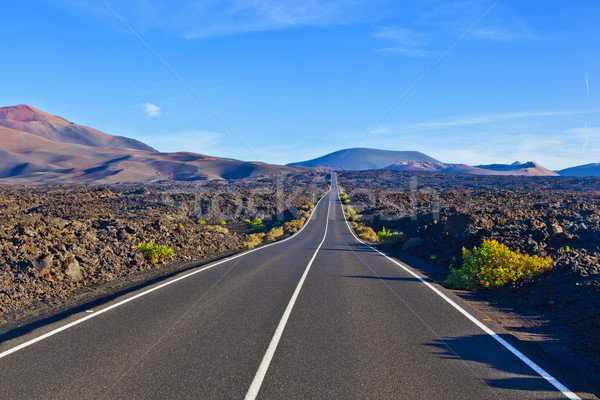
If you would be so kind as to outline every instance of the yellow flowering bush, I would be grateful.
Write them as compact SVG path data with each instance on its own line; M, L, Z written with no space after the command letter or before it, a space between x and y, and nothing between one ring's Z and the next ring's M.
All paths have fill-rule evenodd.
M511 283L517 282L523 279L536 277L553 268L553 260L549 257L530 256L519 251L512 251L507 247L494 240L484 240L481 245L470 250L463 248L463 263L460 269L450 268L450 274L443 284L448 287L457 289L476 290L501 287Z

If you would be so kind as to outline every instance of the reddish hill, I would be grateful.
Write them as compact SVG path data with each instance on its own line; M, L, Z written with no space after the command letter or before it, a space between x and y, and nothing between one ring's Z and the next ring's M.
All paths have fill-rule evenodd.
M126 138L119 138L120 147L111 146L117 137L84 127L83 131L73 127L79 127L59 117L52 116L28 106L0 108L0 137L0 183L11 184L115 183L136 182L151 182L168 180L185 181L223 179L236 179L297 173L310 170L304 167L290 167L212 157L193 153L160 153L142 143ZM60 126L66 124L73 125L68 129L57 132L45 128L49 126ZM130 142L143 149L125 147ZM77 131L74 137L63 133ZM36 123L47 124L38 129ZM26 127L29 131L17 129ZM108 143L101 146L97 143Z
M17 105L19 106L3 107L0 108L0 125L15 130L29 133L47 139L57 142L71 143L97 147L102 146L143 150L150 151L155 151L153 148L137 140L119 136L110 135L89 127L79 125L72 123L61 117L51 115L27 105Z

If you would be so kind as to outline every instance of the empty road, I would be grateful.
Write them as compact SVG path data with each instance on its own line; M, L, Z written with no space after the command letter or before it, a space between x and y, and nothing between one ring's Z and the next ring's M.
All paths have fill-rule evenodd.
M558 382L544 378L478 325L485 317L439 287L447 299L399 265L358 241L345 223L334 174L331 191L319 203L305 228L290 239L199 268L117 299L98 308L39 329L23 337L0 344L0 399L407 399L552 399L577 398ZM497 331L492 322L482 322L490 329Z

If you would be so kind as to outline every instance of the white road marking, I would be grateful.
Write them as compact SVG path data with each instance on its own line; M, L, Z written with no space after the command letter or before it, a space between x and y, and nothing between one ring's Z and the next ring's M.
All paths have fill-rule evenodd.
M279 241L240 253L199 269L193 271L189 273L154 287L102 309L97 311L86 310L87 315L81 318L53 330L0 353L0 359L50 337L79 324L132 301L174 283L227 262L274 245L280 244L293 238L300 234L313 218L314 211L307 221L297 233L283 240ZM328 197L329 191L315 204L315 211L322 199Z
M270 343L252 382L252 383L245 397L245 400L252 400L256 399L262 385L264 379L280 340L292 310L294 306L307 275L316 257L326 238L327 234L329 219L329 213L331 206L331 201L329 201L324 235L322 240L315 251L304 272L290 300L278 325Z
M522 361L569 399L576 399L580 400L582 399L566 387L555 378L531 360L518 350L503 339L496 333L473 316L431 284L412 271L409 267L393 259L380 251L359 239L354 232L348 223L342 205L342 212L346 221L346 225L356 240L362 244L373 250L401 268L416 278L471 321ZM338 198L341 206L341 200L338 193Z

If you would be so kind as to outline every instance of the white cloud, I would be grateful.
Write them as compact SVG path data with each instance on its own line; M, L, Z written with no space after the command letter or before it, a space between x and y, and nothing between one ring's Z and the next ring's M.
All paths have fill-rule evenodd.
M161 108L153 104L149 103L142 103L141 105L143 112L149 116L154 117L161 115L162 111Z

